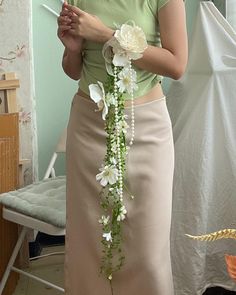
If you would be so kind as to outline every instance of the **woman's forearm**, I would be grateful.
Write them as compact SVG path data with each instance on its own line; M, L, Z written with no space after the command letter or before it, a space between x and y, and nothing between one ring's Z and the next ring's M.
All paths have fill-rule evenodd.
M144 70L155 73L160 75L169 77L176 80L180 78L183 74L184 73L187 62L186 56L184 53L179 56L176 55L166 49L154 46L149 45L147 49L145 50L142 58L134 61L133 62L136 66Z
M164 76L177 80L184 74L187 63L188 55L188 45L186 25L186 20L184 2L179 0L173 1L175 0L167 2L169 3L158 11L158 18L160 29L160 34L162 47L153 46L149 45L141 59L134 61L137 66L145 70Z
M62 66L64 71L71 79L78 80L80 79L83 64L82 51L78 52L69 51L66 47L63 55L62 64Z

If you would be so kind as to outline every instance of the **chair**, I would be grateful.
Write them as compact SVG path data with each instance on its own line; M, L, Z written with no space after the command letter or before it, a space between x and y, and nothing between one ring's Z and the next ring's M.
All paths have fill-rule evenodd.
M15 261L28 231L33 230L31 229L50 235L65 235L65 202L66 176L56 176L54 165L59 153L65 153L66 133L65 129L56 146L55 151L52 156L45 174L43 180L34 183L18 190L2 194L0 198L0 201L3 205L3 218L22 226L18 239L0 283L0 295L1 295L6 284L8 278L11 271L14 271L31 278L60 291L64 292L63 288L20 269L14 266ZM42 255L31 259L47 257L48 255ZM64 252L59 252L53 253L51 255L60 254L64 254Z

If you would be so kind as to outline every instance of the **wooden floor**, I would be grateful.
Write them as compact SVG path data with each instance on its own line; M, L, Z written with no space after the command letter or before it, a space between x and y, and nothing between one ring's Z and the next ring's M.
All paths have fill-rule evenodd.
M64 277L63 269L64 259L64 255L58 256L53 256L43 259L37 260L30 262L30 266L28 271L52 282L62 287L63 289ZM37 282L24 276L21 276L16 289L13 295L62 295L63 293L54 289ZM236 295L236 292L227 291L221 288L211 288L206 291L203 295ZM58 246L44 247L41 254L45 254L53 252L64 251L64 245Z
M31 261L29 269L24 270L41 277L63 288L64 278L63 268L64 260L64 255L58 255ZM43 284L24 276L21 276L16 289L13 295L62 295L63 293L50 287L48 287ZM64 246L57 246L53 247L47 247L43 248L42 255L54 252L59 252L64 251Z

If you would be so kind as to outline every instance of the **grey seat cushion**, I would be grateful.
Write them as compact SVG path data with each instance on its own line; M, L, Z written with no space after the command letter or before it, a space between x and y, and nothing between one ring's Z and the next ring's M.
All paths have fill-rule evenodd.
M40 181L15 191L8 192L0 195L0 202L7 207L12 209L18 212L38 219L49 223L58 227L65 228L66 212L66 180L65 176L58 176L58 177Z

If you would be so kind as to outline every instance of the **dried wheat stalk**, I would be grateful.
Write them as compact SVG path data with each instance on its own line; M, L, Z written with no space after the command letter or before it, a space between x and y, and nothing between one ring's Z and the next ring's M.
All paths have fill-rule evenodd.
M236 239L236 229L224 229L222 230L208 234L204 235L197 236L193 236L188 234L184 234L187 236L195 240L206 241L213 241L221 239L225 239L229 238L232 239Z

